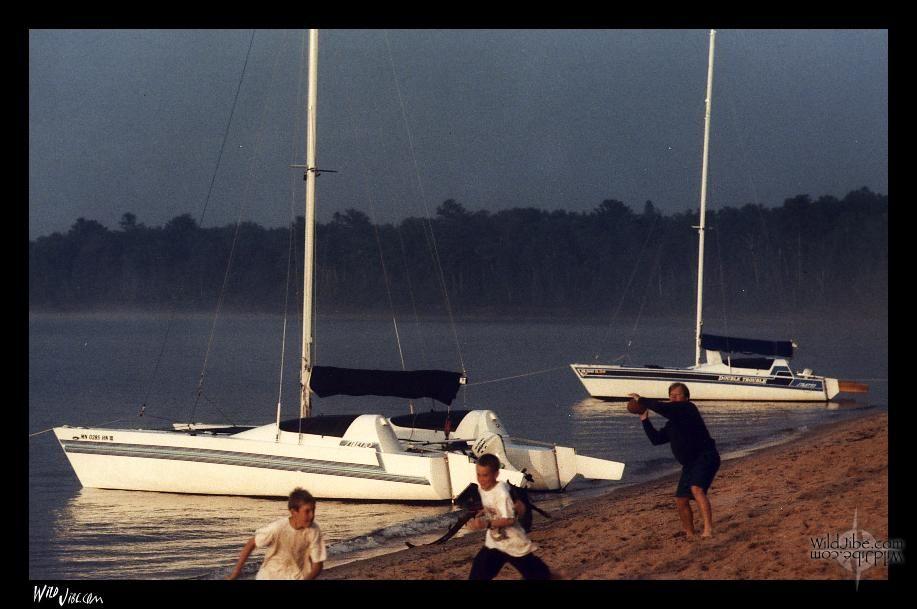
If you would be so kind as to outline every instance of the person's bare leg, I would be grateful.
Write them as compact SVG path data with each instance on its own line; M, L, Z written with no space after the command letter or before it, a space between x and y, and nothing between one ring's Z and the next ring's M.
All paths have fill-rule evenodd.
M712 516L712 507L708 497L703 488L691 485L691 491L700 510L703 520L704 528L701 537L711 537L713 533Z
M693 523L693 513L690 505L690 501L688 498L680 497L676 497L676 505L683 528L688 537L692 537L696 534Z

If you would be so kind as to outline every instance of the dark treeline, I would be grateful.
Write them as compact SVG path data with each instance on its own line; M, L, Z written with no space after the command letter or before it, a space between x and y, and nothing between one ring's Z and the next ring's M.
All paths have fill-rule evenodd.
M638 214L618 200L605 200L591 212L547 211L530 208L470 212L457 202L448 199L430 220L409 217L398 224L373 225L364 213L350 209L317 228L317 300L320 313L390 312L392 304L397 312L445 313L443 282L455 315L577 314L607 318L614 315L694 315L698 211L661 215L649 201ZM289 245L288 228L267 229L252 223L202 229L189 214L174 218L161 227L146 227L128 212L114 231L93 220L78 219L66 234L55 233L29 242L29 298L32 311L79 311L117 309L215 311L225 278L223 311L281 313L284 305ZM704 300L736 314L778 314L841 311L881 314L888 310L888 198L864 188L838 198L798 196L773 209L756 205L708 210ZM290 285L290 310L294 311L300 299L303 221L300 216L294 229L295 278Z

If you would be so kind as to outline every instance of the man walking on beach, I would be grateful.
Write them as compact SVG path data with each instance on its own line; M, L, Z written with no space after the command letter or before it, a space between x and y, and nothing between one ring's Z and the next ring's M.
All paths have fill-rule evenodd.
M630 394L631 400L627 407L630 412L639 414L645 432L654 446L670 442L673 455L683 468L675 494L678 513L687 536L692 537L696 534L693 522L693 514L690 504L691 499L695 499L703 519L702 537L711 537L713 532L712 509L707 493L721 463L718 451L696 406L689 400L690 392L684 383L674 383L669 388L669 403L641 397L637 394ZM658 430L650 423L648 410L653 410L668 420L664 427Z

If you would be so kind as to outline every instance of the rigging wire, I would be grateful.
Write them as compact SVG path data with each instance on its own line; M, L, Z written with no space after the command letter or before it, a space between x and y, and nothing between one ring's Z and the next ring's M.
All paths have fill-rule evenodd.
M565 365L526 373L482 381L467 384L467 386L477 386L522 378L544 374L569 368L569 366Z
M425 221L424 225L425 229L424 233L431 251L432 256L437 268L445 305L449 319L455 345L463 375L467 376L467 373L456 326L451 301L449 296L430 213L426 201L426 195L418 164L413 135L407 117L406 108L396 70L388 32L386 30L384 34L389 61L401 110L402 117L408 138L410 150L420 195L420 200L424 210Z
M40 431L28 434L28 437L31 438L48 432L53 431L54 427L46 429ZM92 425L91 427L101 427L105 425L122 421L126 420L128 419L121 418L117 419L96 425Z
M664 242L660 242L656 252L655 260L643 291L641 302L630 336L626 342L625 351L617 360L626 360L644 310L648 299L649 290L654 278L660 271L662 254L664 247Z
M625 348L625 353L619 356L615 361L625 359L629 351L641 317L647 303L649 290L654 278L659 274L661 266L661 259L664 245L660 243L656 252L655 261L651 268L653 269L649 275L644 289L640 307L633 327ZM569 368L565 365L546 369L466 384L469 387L490 384L545 374ZM654 215L654 220L638 255L636 264L632 272L625 290L625 296L635 278L636 272L639 268L639 263L654 231L658 217ZM603 342L608 337L606 332ZM619 302L618 313L621 305ZM594 357L598 359L598 353Z
M726 286L723 259L721 248L720 236L719 235L720 231L714 230L713 232L715 239L716 246L719 265L720 283L720 290L722 302L723 331L726 336L731 336L728 325L727 314L727 301L725 284Z
M361 172L361 180L369 203L370 219L377 247L382 274L392 319L395 338L402 370L406 370L406 365L392 293L391 282L388 272L380 233L376 215L377 205L371 189L365 172ZM347 105L349 122L354 141L358 141L358 134L352 108L349 104ZM414 402L409 400L409 412L414 415Z
M295 211L296 183L295 172L290 172L289 202L290 206L290 221L287 254L286 277L284 296L282 333L276 420L277 424L277 436L279 440L283 390L283 384L289 312L289 295L292 282L291 276L294 271L295 261L295 228L296 220ZM295 164L298 138L294 137L291 139L290 154L290 165ZM300 107L302 88L302 69L296 70L299 76L296 89L297 97L297 107ZM293 133L299 133L300 121L299 122L300 113L296 112L294 118ZM304 33L302 53L305 54L305 35ZM301 58L303 66L305 60Z
M606 342L612 326L617 319L630 290L632 284L640 267L640 262L654 232L659 216L658 214L653 214L653 220L642 245L635 260L634 266L611 320L608 323L602 338L598 345L593 357L594 361L598 361L600 354L599 350ZM617 358L619 359L623 357L627 354L623 354ZM629 340L628 349L630 344Z
M214 404L203 395L203 386L215 336L216 326L221 314L225 298L241 230L243 217L246 210L252 185L255 166L262 153L262 142L269 103L264 103L255 138L254 152L249 167L249 171L240 203L232 241L217 303L211 324L207 347L189 420L193 423L194 414L201 398L204 397L209 403ZM271 86L276 80L281 53L275 53L271 81ZM231 420L218 408L217 409L227 420Z
M131 420L123 417L101 423L88 425L93 428L105 427L104 426L124 421ZM136 417L144 417L153 418L172 422L172 419L145 414L145 406L142 406ZM46 429L40 431L28 434L28 437L34 437L48 432L53 431L54 427Z
M425 366L428 366L428 357L425 346L426 342L417 306L410 269L406 248L402 231L399 224L396 228L401 256L401 260L404 270L404 274L407 285L413 313L420 351L421 360Z
M392 296L390 281L387 270L378 226L375 219L374 210L374 202L367 182L366 184L367 196L369 197L373 228L376 242L378 248L380 263L386 289L389 305L392 315L392 320L402 371L406 370L406 366L394 304ZM412 400L409 400L409 413L414 414L414 405Z
M390 308L392 312L392 319L396 341L400 359L402 370L406 370L405 359L398 326L391 289L390 281L386 267L381 239L378 226L376 223L374 213L371 221L373 225L374 234L379 254L380 264L386 288L387 296ZM370 198L370 204L372 205L372 198L367 185L367 193Z
M225 128L218 155L218 159L217 170L222 160L230 129L237 105L242 85L253 46L256 31L252 30L248 48L246 54L234 96L230 113ZM212 175L204 205L198 224L202 224L210 201L218 171L215 171Z
M304 278L302 282L298 281L294 282L294 288L299 324L299 336L304 335L305 313L304 293L305 287L305 266L306 262L305 255L301 258L297 255L301 251L305 252L305 209L303 215L303 248L296 247L294 251L294 265L296 269L296 276ZM307 34L304 30L301 41L301 63L299 73L303 72L309 60L308 53L309 42ZM308 93L304 84L302 84L299 93L301 102L300 107L305 106ZM303 423L301 415L298 420L298 441L302 443L303 431ZM313 321L312 333L313 337L312 346L313 354L317 351L314 339L315 326ZM300 142L304 144L302 152L303 165L307 164L305 142ZM300 364L298 368L300 373L300 385L304 381ZM301 116L302 121L308 122L308 116ZM317 299L317 294L313 289L313 300ZM302 130L302 123L300 123L300 133ZM304 174L304 181L308 175ZM315 306L313 313L317 311ZM295 204L291 201L291 206Z
M368 177L361 164L360 179L363 186L369 206L369 214L379 257L380 266L392 320L395 341L398 351L402 371L407 369L398 321L392 291L392 283L385 257L379 225L377 219L378 203L373 195ZM419 328L419 317L414 296L403 238L400 227L396 225L395 230L398 236L405 273L410 293L413 312ZM345 105L350 129L353 141L359 141L359 134L355 117L355 112L349 96L344 97L349 101ZM409 414L415 414L413 399L408 400ZM423 347L423 339L421 334L421 351L425 361L426 357ZM383 142L386 138L380 138Z
M369 205L369 215L377 248L383 280L391 313L394 332L402 370L406 370L406 366L392 293L391 282L386 262L376 214L377 210L377 203L370 187L369 181L365 172L360 171L360 177ZM360 141L352 106L346 103L346 108L348 112L349 125L354 141Z
M253 46L255 30L252 30L251 35L227 121L224 130L216 162L205 199L197 222L198 228L202 228L205 216L211 199L216 177L222 164L225 148L233 118L237 105L240 92ZM149 397L158 374L174 321L178 305L174 297L161 347L148 382L141 405L144 410L149 402Z
M285 359L285 352L288 321L289 297L291 278L291 270L293 255L293 247L294 243L293 234L293 228L291 225L288 243L286 277L286 281L284 293L283 318L279 370L278 395L277 404L277 420L279 424L283 392L283 382Z
M202 392L200 395L205 401L216 409L232 426L236 426L236 423L221 409L217 403L210 399L207 395ZM193 418L189 420L189 424L193 425Z

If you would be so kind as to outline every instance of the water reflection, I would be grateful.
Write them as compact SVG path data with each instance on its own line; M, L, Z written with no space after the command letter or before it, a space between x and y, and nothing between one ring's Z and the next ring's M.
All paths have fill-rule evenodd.
M54 577L131 578L171 579L200 577L229 571L244 543L257 528L287 514L286 501L281 499L196 495L93 489L83 488L64 504L54 510L49 543L30 543L33 553L43 547L56 563L47 574L30 572L32 578ZM451 510L449 505L417 506L407 515L403 505L319 500L316 519L323 529L329 549L329 557L334 555L335 544L376 528L390 527L395 523L411 518L440 515ZM248 561L255 569L260 562L261 554L257 551ZM43 557L38 554L31 559L40 565Z

